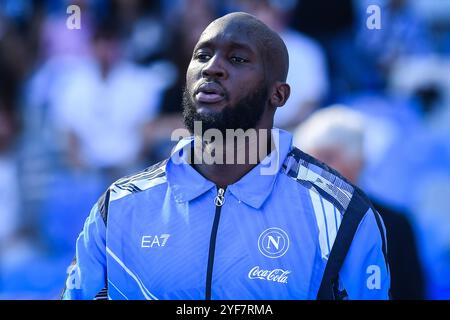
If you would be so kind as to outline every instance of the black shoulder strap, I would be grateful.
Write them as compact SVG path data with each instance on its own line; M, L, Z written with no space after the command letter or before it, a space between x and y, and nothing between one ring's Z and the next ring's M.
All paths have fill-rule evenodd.
M107 220L109 204L110 196L110 189L108 189L108 190L104 192L100 198L97 203L98 205L98 209L103 220L105 224L106 227L107 225Z
M335 240L326 266L317 297L318 300L336 300L335 288L333 287L337 284L339 273L358 227L362 219L368 210L369 208L369 203L361 195L358 189L356 189L344 215Z

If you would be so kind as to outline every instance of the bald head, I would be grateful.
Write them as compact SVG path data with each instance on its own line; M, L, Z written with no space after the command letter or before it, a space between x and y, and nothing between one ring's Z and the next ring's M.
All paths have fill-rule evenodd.
M330 166L337 170L351 181L357 183L364 164L364 137L365 119L363 115L359 112L343 105L334 105L315 112L299 126L297 128L294 133L294 144L307 153L326 163Z
M245 13L233 13L224 16L212 22L201 35L193 51L192 57L186 73L186 87L184 96L185 123L188 128L195 121L203 121L203 127L226 129L239 128L246 130L250 128L272 128L274 115L277 108L284 105L290 95L290 88L286 81L288 69L288 54L285 44L278 35L255 17Z
M289 65L289 58L287 49L285 44L279 35L265 24L254 16L243 12L235 12L226 15L215 20L205 29L200 38L205 37L212 33L217 34L218 30L223 33L230 32L228 33L244 34L249 40L255 42L263 59L266 74L266 78L270 81L280 81L285 82L287 77Z

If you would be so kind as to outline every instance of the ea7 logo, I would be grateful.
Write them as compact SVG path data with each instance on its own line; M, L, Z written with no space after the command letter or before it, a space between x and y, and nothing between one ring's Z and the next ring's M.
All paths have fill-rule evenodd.
M369 290L377 289L381 289L381 271L379 266L375 265L370 265L367 269L365 273L369 275L366 283Z
M142 236L141 247L142 248L165 247L166 243L170 236L170 234L161 234L160 236L156 235L155 236L147 235Z

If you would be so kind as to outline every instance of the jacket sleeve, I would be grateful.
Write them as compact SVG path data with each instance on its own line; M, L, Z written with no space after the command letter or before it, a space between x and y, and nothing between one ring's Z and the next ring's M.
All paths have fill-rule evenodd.
M83 229L79 235L76 242L76 256L72 263L67 270L67 277L64 290L62 294L62 299L69 300L94 299L99 292L106 287L106 227L104 219L105 215L101 213L104 208L104 195L94 206L85 222Z
M346 291L348 295L348 299L367 300L390 299L390 275L387 257L387 248L385 228L382 219L378 213L369 208L358 227L340 273L340 284Z

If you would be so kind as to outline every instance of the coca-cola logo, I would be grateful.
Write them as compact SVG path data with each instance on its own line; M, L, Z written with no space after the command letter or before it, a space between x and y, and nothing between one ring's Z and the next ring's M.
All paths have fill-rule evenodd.
M249 279L258 279L276 282L280 283L284 283L286 284L288 279L288 275L292 272L288 270L279 269L279 268L272 270L268 270L262 269L258 266L256 266L250 270L248 274Z

